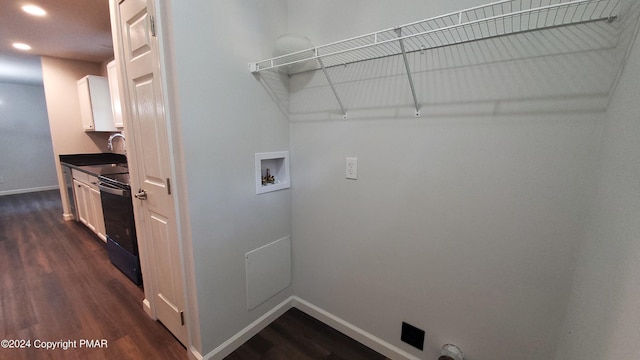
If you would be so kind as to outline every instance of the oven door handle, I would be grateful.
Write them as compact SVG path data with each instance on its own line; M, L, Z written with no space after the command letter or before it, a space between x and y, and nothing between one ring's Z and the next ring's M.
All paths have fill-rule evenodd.
M130 195L128 191L123 189L119 189L106 186L107 185L103 183L99 183L98 186L100 191L103 192L114 195L124 197L130 197Z

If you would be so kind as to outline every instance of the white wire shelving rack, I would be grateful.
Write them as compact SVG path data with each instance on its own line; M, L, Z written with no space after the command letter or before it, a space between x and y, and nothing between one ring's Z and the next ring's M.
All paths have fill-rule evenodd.
M406 72L414 103L416 116L420 116L420 105L417 98L407 54L488 39L542 30L596 22L614 22L622 10L621 0L503 0L423 20L287 54L256 62L249 63L249 70L254 73L270 70L283 70L291 75L302 72L322 70L346 120L347 111L332 81L327 69L336 66L393 56L403 56Z

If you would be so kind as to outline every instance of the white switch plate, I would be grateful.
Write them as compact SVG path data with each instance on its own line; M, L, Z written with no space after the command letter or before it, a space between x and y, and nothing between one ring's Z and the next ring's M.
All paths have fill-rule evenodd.
M346 160L345 177L346 179L350 179L357 180L358 173L357 162L358 158L348 157Z

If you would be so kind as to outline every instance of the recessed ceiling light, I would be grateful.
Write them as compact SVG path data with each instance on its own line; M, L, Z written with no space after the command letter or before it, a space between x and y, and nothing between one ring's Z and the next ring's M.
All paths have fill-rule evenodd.
M30 50L32 49L30 45L22 43L13 43L13 47L20 50Z
M24 5L23 7L22 5L22 10L29 14L36 16L43 16L47 14L47 12L42 8L38 6L34 5Z

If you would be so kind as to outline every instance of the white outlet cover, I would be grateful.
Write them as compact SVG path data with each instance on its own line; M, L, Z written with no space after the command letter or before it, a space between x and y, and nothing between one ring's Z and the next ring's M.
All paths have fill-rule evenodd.
M347 157L346 159L345 172L345 177L346 179L350 179L357 180L358 174L357 161L358 159L354 157Z

